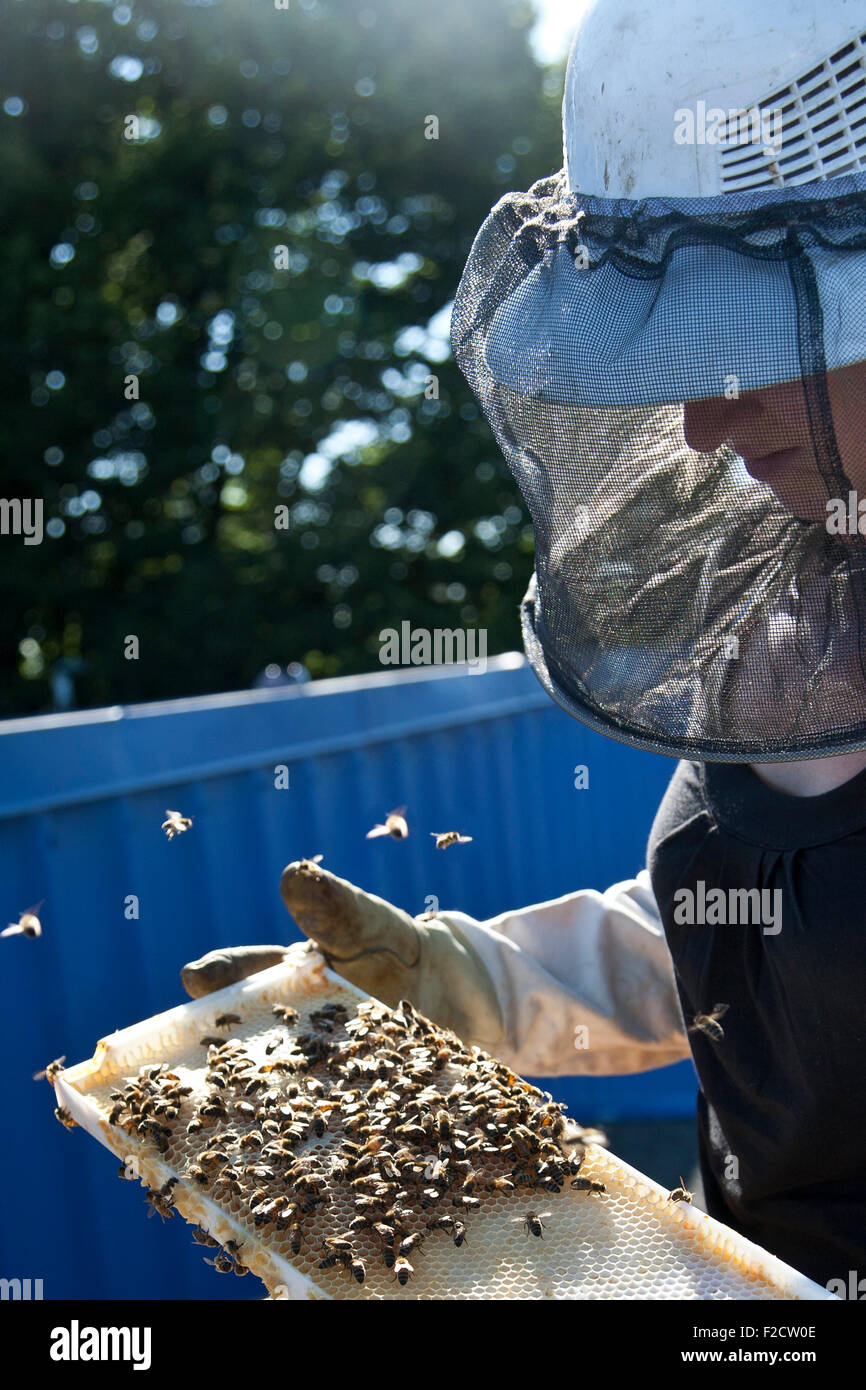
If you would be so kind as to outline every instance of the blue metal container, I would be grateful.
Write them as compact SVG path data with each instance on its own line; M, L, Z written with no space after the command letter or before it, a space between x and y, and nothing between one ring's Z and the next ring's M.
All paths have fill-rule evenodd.
M10 938L0 943L4 999L0 1010L9 1136L2 1147L0 1277L42 1279L45 1298L171 1298L260 1296L261 1290L216 1274L193 1245L184 1222L146 1221L142 1188L114 1178L116 1164L105 1150L54 1122L52 1094L30 1075L62 1052L72 1063L90 1055L98 1037L183 1001L178 975L182 963L218 946L298 939L278 895L281 869L291 859L322 853L327 867L417 915L432 898L481 918L586 887L604 888L642 868L648 829L674 766L669 759L638 752L588 731L551 703L520 656L491 659L484 674L448 666L340 679L292 687L2 722L0 726L0 882L9 919L43 898L41 939ZM692 1114L696 1087L690 1062L633 1077L569 1079L543 1083L583 1122ZM369 827L405 803L412 831L407 841L365 840ZM456 828L473 835L472 844L443 855L427 832ZM167 807L195 817L192 829L169 843L160 828ZM575 767L587 768L588 788L575 789Z

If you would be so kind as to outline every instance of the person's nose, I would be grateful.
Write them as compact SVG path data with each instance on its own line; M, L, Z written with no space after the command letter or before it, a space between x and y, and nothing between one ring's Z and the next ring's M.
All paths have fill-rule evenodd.
M686 443L697 452L711 452L721 446L730 436L736 424L755 409L754 403L744 396L735 399L717 398L686 402L683 408L683 430Z

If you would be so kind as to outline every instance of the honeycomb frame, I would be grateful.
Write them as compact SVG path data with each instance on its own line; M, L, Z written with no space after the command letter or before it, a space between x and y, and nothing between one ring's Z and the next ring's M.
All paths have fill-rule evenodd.
M194 1225L203 1256L225 1271L260 1277L272 1299L827 1299L835 1296L588 1140L561 1116L562 1107L496 1062L406 1009L390 1010L333 973L311 945L290 947L283 964L103 1038L91 1059L51 1075L59 1108L121 1159L121 1174L140 1178L163 1219L177 1212ZM563 1130L555 1149L550 1138L532 1140L534 1158L515 1162L517 1137L496 1119L516 1096L536 1137ZM469 1113L477 1090L496 1096L495 1124L449 1130L446 1112ZM407 1064L385 1066L386 1053L364 1051L363 1028L380 1026L386 1020ZM144 1116L124 1107L122 1096L151 1097ZM189 1135L206 1102L218 1111ZM359 1118L373 1121L373 1135L347 1128ZM395 1152L402 1166L394 1183L385 1182ZM287 1124L304 1130L279 1151ZM301 1167L303 1196L285 1175ZM394 1112L412 1133L396 1137ZM289 1022L276 1019L275 1008L299 1015ZM353 1151L374 1148L371 1162ZM326 1184L315 1180L324 1170L334 1175ZM359 1212L359 1196L372 1204Z

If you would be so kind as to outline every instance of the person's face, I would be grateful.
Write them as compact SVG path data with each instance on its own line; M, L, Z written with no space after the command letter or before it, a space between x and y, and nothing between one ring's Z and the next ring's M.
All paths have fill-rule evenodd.
M750 475L771 487L785 508L804 520L826 520L829 493L816 462L802 381L795 381L742 394L738 399L715 398L684 403L683 429L687 445L698 452L711 452L726 443L742 458ZM866 363L861 362L826 374L834 433L843 468L854 489L866 497Z

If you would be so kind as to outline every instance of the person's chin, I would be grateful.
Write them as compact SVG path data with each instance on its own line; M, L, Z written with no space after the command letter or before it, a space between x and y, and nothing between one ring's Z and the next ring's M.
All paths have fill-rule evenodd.
M825 492L820 493L812 492L806 487L799 488L776 485L773 490L784 508L800 521L826 524L827 517Z
M768 466L764 460L754 462L744 461L751 476L771 489L785 510L801 521L825 523L827 515L827 494L823 480L816 480L780 466Z

